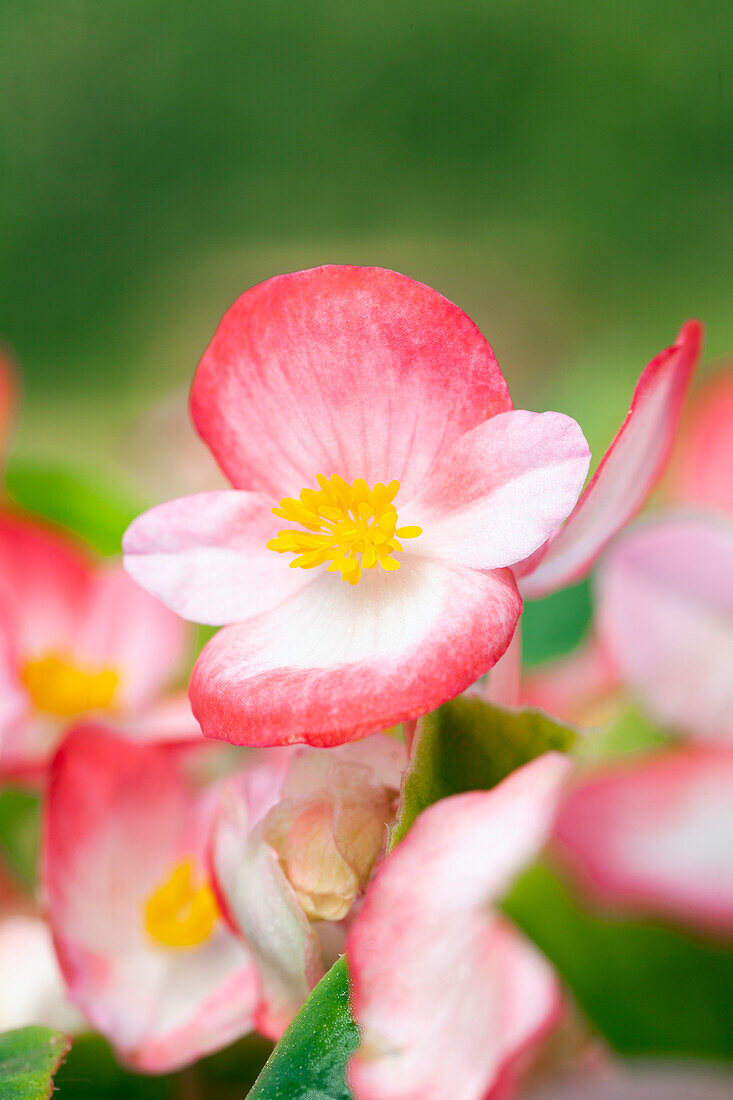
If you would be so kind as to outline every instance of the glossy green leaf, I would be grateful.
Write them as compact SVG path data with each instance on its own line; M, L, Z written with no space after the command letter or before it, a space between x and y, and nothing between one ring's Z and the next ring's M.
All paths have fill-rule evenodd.
M549 750L568 751L576 738L571 730L536 710L510 710L494 706L477 696L459 696L420 721L411 760L405 776L397 823L394 830L392 844L397 843L405 834L419 813L434 802L451 795L471 790L490 789L521 765Z
M342 957L315 988L279 1042L248 1096L248 1100L351 1100L352 1095L345 1082L346 1063L358 1044L358 1031L350 1013L347 962Z
M53 1092L53 1076L70 1047L70 1040L60 1033L41 1027L29 1027L0 1034L0 1100L46 1100Z
M8 497L18 506L53 522L82 539L101 555L113 555L120 552L121 538L128 525L145 506L116 486L107 483L84 472L26 462L11 461L5 474L5 486Z
M733 952L727 948L654 923L611 920L585 909L547 867L536 867L520 878L503 907L554 964L591 1022L616 1050L625 1055L733 1058L733 1031L730 1014L730 994L733 987Z

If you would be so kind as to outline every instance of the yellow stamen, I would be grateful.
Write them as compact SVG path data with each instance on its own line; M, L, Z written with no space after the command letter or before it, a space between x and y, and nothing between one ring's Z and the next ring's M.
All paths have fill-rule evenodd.
M184 948L198 945L208 938L219 916L219 908L215 896L208 883L194 884L193 876L194 866L190 859L185 859L173 869L170 876L150 897L145 907L145 927L150 937L157 942L169 947Z
M303 488L299 499L285 498L272 511L275 516L300 525L305 530L283 529L266 544L268 548L279 553L291 553L298 555L289 563L292 568L311 568L328 563L327 571L339 571L343 581L356 585L361 578L363 569L374 569L377 565L388 571L400 569L400 563L392 555L403 550L400 539L417 538L423 532L419 526L397 527L397 510L392 502L401 485L396 479L387 485L378 482L371 489L363 478L358 478L350 485L336 474L329 479L318 473L319 490Z
M21 680L28 691L34 705L37 710L66 717L84 712L110 708L119 682L118 674L112 669L92 670L81 668L63 655L50 654L43 658L27 663L21 672Z

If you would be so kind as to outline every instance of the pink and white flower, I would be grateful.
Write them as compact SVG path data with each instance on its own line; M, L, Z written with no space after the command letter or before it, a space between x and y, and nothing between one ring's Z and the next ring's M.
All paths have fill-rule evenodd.
M522 605L509 567L541 547L574 506L590 461L587 445L576 423L562 414L515 412L491 347L467 316L435 291L396 273L373 268L326 267L274 278L246 292L228 311L198 368L190 397L193 421L234 487L231 491L205 493L158 506L131 524L124 541L127 570L142 585L186 618L224 626L200 656L189 687L193 707L206 735L260 747L304 741L330 747L425 713L466 688L498 660L511 639Z
M110 721L129 726L130 736L177 742L202 738L188 706L172 713L170 700L160 699L179 669L189 641L188 629L180 619L133 583L119 565L99 566L71 539L32 519L5 512L0 519L0 774L17 778L35 778L42 774L67 725L83 716L107 716ZM165 710L156 716L159 699ZM138 723L144 713L147 723Z
M667 514L639 525L617 540L606 556L597 577L597 627L599 639L622 684L663 727L700 740L729 742L733 741L733 523L727 517Z
M675 502L719 512L733 516L733 417L733 370L729 365L707 379L693 400L689 414L684 421L666 487L668 496Z
M551 1026L559 1009L559 991L551 966L494 910L518 873L536 857L550 833L571 761L557 753L547 753L513 773L493 790L454 795L427 808L378 871L346 941L352 988L352 1010L362 1032L362 1043L349 1068L349 1084L357 1100L483 1100L500 1081L508 1065Z
M249 762L242 774L224 785L212 839L212 863L218 895L234 927L243 935L257 962L262 984L256 1029L267 1036L278 1038L327 968L343 949L345 926L368 883L374 866L384 850L405 762L405 748L392 737L378 735L328 750L307 747L263 750L255 763Z
M44 822L43 884L59 962L72 999L95 1028L107 1037L125 1063L145 1072L164 1072L183 1066L252 1030L258 997L258 980L251 954L223 921L209 878L206 852L214 800L211 791L196 792L175 766L175 756L163 748L134 744L105 730L81 726L67 736L52 765Z
M733 934L733 748L729 746L688 746L604 766L579 780L562 807L554 830L557 846L575 875L597 900L608 906L670 918L725 937Z
M47 922L37 916L14 914L0 919L0 1032L35 1025L57 1029L67 1034L83 1032L86 1028L84 1017L69 1003Z

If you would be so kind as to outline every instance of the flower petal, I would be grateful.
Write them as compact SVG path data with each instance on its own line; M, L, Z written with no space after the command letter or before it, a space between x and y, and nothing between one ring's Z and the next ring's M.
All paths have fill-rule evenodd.
M0 923L0 1030L5 1031L23 1027L38 1025L75 1033L86 1030L83 1018L67 1000L65 987L54 951L50 930L45 921L37 917L16 915L4 918Z
M121 566L97 570L90 581L87 596L74 633L71 649L83 666L88 662L93 667L109 667L118 674L119 684L115 697L115 706L125 710L134 710L154 699L163 688L170 684L180 667L191 637L188 627L184 622L130 579Z
M259 493L225 490L198 494L154 507L133 522L124 536L125 567L136 582L186 619L214 625L246 620L278 605L313 578L306 570L287 568L288 562L266 546L283 523L272 514L273 500Z
M536 550L570 513L582 488L591 458L587 443L577 422L562 414L514 411L497 415L463 435L439 460L426 482L404 512L400 510L400 523L418 524L424 533L415 541L413 552L481 569L491 569L513 564Z
M362 1045L350 1065L349 1082L358 1100L481 1100L495 1082L508 1060L550 1020L556 1006L556 989L550 968L527 944L507 946L513 937L492 910L517 874L538 852L549 833L570 762L558 753L548 753L519 769L492 790L459 794L427 808L377 873L346 942L352 986L352 1010L362 1032Z
M462 691L491 667L509 644L522 606L509 571L480 572L404 555L398 572L369 571L356 586L345 585L332 574L323 574L277 609L247 623L226 627L207 644L196 665L189 688L192 706L206 736L260 747L306 741L320 747L332 746L423 714Z
M733 431L733 370L729 367L708 379L696 397L676 448L673 460L670 481L671 494L675 500L700 507L718 509L733 517Z
M212 841L212 862L218 892L235 927L239 929L254 953L262 983L261 999L257 1014L257 1030L277 1040L300 1008L312 987L323 972L319 940L299 903L278 862L276 854L264 841L251 806L253 779L256 787L262 787L262 779L256 775L256 771L270 772L281 788L285 775L282 767L289 760L281 756L273 762L267 760L257 769L227 783L223 789Z
M404 495L413 492L439 457L460 435L495 413L512 408L507 388L488 342L462 311L432 289L396 273L376 268L328 266L272 278L244 293L225 315L197 370L190 399L195 425L235 487L264 491L276 498L296 495L303 486L315 486L315 474L340 475L350 482L361 476L370 484L400 479Z
M568 798L559 815L555 835L561 850L587 887L604 902L672 917L709 931L730 935L733 930L733 748L692 746L609 767L583 780Z
M733 740L733 525L725 518L670 517L639 526L615 542L598 575L598 634L623 683L635 693L652 717L664 725L704 739Z
M580 579L586 575L612 537L639 511L661 474L668 459L686 392L700 354L703 328L697 321L690 321L683 326L674 345L660 353L643 371L635 389L628 414L570 517L543 549L514 571L522 578L521 590L525 597L537 598Z
M72 998L95 1027L111 1040L123 1060L147 1072L163 1072L183 1065L251 1030L257 994L252 958L221 921L202 945L182 951L163 948L150 940L145 931L145 902L185 854L204 861L201 807L174 767L174 758L163 750L137 745L88 726L70 732L53 763L44 823L44 886L58 957Z

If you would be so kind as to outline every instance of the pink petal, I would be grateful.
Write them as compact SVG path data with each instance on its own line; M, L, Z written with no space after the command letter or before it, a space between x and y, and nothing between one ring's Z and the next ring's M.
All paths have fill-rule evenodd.
M592 636L584 642L572 653L526 672L521 689L521 700L524 705L540 709L562 721L581 726L598 726L606 723L620 696L618 680L614 667L596 638Z
M664 469L674 439L683 402L701 351L702 327L697 321L690 321L683 326L674 345L660 353L643 371L635 389L628 414L568 521L549 541L545 549L514 571L523 578L522 591L527 598L538 598L584 577L613 536L639 511Z
M67 652L73 639L79 614L85 600L92 573L91 563L74 542L39 522L5 512L0 518L0 618L16 658L22 662L54 652Z
M509 932L492 911L519 871L537 855L551 829L561 788L571 763L559 754L548 753L519 769L493 790L456 795L426 809L377 873L346 942L352 986L352 1010L362 1032L362 1046L350 1065L349 1082L359 1100L483 1100L509 1059L549 1023L557 1005L555 984L550 968L529 945L510 942L518 934Z
M257 1015L257 1029L273 1039L279 1038L323 972L319 940L297 899L279 864L275 852L265 843L250 804L252 775L246 772L240 779L230 781L224 788L212 844L212 858L217 888L235 927L239 929L254 952L262 984L262 993ZM285 776L282 766L289 761L281 757L271 763L266 760L256 771L270 771L275 786L282 786ZM262 779L255 775L255 782L261 786ZM261 814L265 808L261 801L258 809ZM277 801L279 790L270 804Z
M15 915L7 917L0 922L0 1030L4 1031L36 1025L57 1029L67 1033L87 1031L83 1018L67 1000L65 987L55 954L49 928L45 921L37 917Z
M193 714L186 691L181 691L174 694L162 697L137 714L127 719L122 727L125 736L134 741L152 744L179 746L184 746L198 743L208 746L209 742L204 741L200 727Z
M733 423L733 371L730 367L708 379L696 397L687 423L675 450L670 480L671 495L677 501L720 510L733 516L733 433L730 428Z
M144 903L185 854L204 862L202 816L206 810L177 772L172 755L158 749L138 745L88 726L69 733L53 764L44 821L44 888L58 956L71 996L97 1030L109 1038L125 1061L148 1072L162 1072L185 1064L251 1030L256 1002L256 977L249 954L221 922L203 944L185 951L167 950L149 941L144 926Z
M586 886L604 902L675 918L707 930L729 935L733 930L733 748L696 746L665 752L603 770L580 783L561 810L555 832L561 850Z
M516 707L521 705L522 697L522 637L520 620L509 646L503 655L490 671L488 679L477 686L477 692L490 702L503 707Z
M404 555L398 572L368 571L353 588L324 573L280 607L247 623L225 627L210 641L196 663L190 686L191 703L205 735L239 744L265 746L305 741L326 748L425 713L465 689L495 663L510 641L521 607L512 576L506 571L480 572Z
M604 562L598 578L598 626L600 638L625 685L633 691L652 717L666 726L706 739L733 740L733 524L722 518L669 517L637 527L615 543Z
M315 474L340 475L350 482L361 476L370 484L399 479L406 496L414 491L443 452L464 432L494 414L512 408L507 389L489 344L466 315L437 292L400 274L376 268L328 266L273 278L242 294L224 317L199 366L192 390L191 407L195 425L235 487L264 491L275 498L297 494L302 487L315 485Z
M74 634L72 652L84 667L87 662L93 667L110 667L118 673L119 684L115 697L115 706L125 710L134 710L152 700L164 687L168 686L179 671L191 638L189 629L184 622L131 580L120 566L97 570L89 585L87 597Z
M563 414L514 411L497 415L462 436L441 458L405 513L400 512L400 523L418 523L424 532L414 545L415 552L484 570L513 564L538 549L572 510L587 476L590 454L586 441L577 423Z
M140 516L132 523L124 538L125 567L135 581L185 618L214 625L245 620L277 606L313 578L307 570L287 568L288 562L265 545L284 523L272 515L273 500L260 494L226 490L199 494L159 505Z

